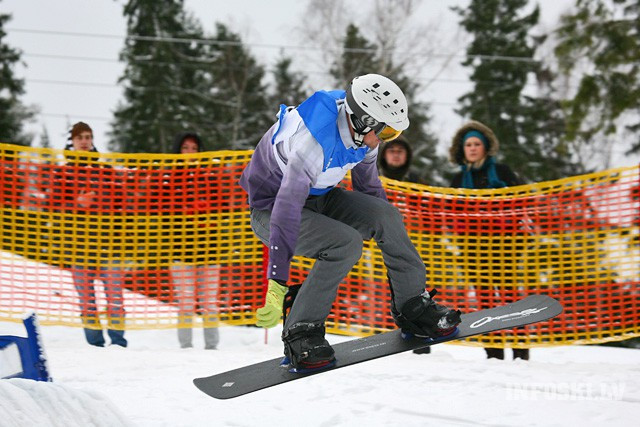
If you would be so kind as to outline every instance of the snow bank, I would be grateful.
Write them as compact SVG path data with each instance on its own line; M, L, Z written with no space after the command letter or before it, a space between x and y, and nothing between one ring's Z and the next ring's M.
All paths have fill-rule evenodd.
M195 389L192 379L281 355L280 328L270 329L268 344L264 343L264 330L245 327L222 327L219 351L203 350L202 329L194 330L194 349L179 349L175 330L128 331L129 348L113 346L99 348L86 345L81 329L44 326L42 331L55 383L38 383L16 380L0 380L0 415L0 426L111 426L128 425L157 427L193 426L200 425L245 427L350 426L354 425L419 427L441 425L525 425L636 426L640 405L640 350L592 346L569 346L532 349L530 362L486 360L483 349L451 345L436 345L431 355L416 355L409 352L306 378L231 400L214 400ZM351 338L329 335L329 341L334 343ZM0 323L0 331L11 325Z
M92 426L103 427L131 426L126 418L113 404L108 398L94 391L82 391L60 384L21 379L0 380L0 424L5 427L43 426L78 427Z

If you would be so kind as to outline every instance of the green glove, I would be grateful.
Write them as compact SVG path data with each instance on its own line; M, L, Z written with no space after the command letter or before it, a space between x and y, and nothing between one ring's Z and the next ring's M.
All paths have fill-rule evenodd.
M287 286L282 285L272 279L269 279L268 284L268 289L266 295L264 306L256 310L258 322L255 324L260 327L269 328L275 327L278 323L281 317L284 298L288 290Z

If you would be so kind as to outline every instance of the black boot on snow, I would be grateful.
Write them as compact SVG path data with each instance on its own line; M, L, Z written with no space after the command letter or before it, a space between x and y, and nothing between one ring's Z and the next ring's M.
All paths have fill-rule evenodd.
M501 360L504 360L505 356L504 355L504 349L500 348L485 348L485 351L487 355L487 359L491 359L493 358Z
M396 324L401 328L403 332L414 335L418 337L439 338L455 332L457 326L461 321L461 314L460 310L453 310L435 302L432 297L437 293L435 289L428 293L426 292L418 296L409 299L402 307L398 314L395 309L392 312Z
M291 365L297 371L311 370L320 369L332 364L335 360L333 349L324 337L325 335L325 329L323 323L296 323L290 328L283 332L282 339L285 345L285 355Z
M518 358L522 359L523 360L529 360L529 349L513 349L513 358L514 360Z

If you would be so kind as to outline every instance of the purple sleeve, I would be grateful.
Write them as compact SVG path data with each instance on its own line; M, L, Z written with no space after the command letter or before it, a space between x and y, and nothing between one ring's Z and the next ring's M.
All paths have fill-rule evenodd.
M314 171L309 169L309 159L304 157L304 153L294 152L289 160L284 172L281 186L276 197L271 216L270 225L270 237L268 279L288 280L291 258L293 257L299 234L302 211L314 179Z
M367 158L353 168L351 175L354 190L380 198L384 200L388 200L384 189L380 181L376 162L377 156L367 156Z

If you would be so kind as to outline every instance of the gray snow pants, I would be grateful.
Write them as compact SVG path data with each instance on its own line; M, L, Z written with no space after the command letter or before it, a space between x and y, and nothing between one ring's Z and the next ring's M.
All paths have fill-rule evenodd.
M324 322L329 314L340 283L361 257L364 240L374 239L381 251L391 282L396 307L400 309L407 300L420 294L425 290L426 272L424 264L407 233L400 213L393 205L379 198L358 192L335 188L324 195L308 199L302 211L301 223L295 253L316 260L300 290L284 326L284 331L297 323ZM270 211L251 209L251 226L257 236L265 245L269 246Z

